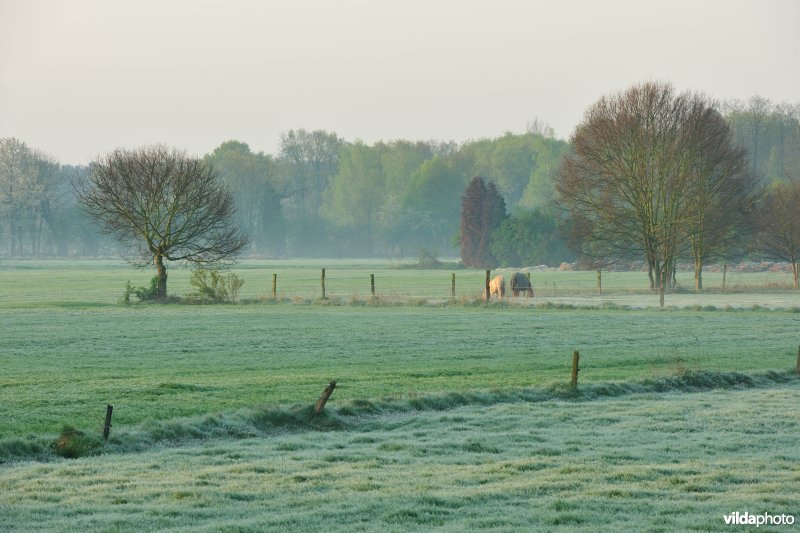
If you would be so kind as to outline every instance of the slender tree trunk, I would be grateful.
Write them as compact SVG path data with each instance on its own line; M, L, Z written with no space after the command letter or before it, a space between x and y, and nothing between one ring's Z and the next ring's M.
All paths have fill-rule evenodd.
M659 290L659 305L663 308L665 304L665 293L667 282L667 270L666 265L663 265L659 276L661 280Z
M793 273L793 285L794 289L796 289L800 288L800 275L799 277L800 271L800 266L797 261L793 261L792 263Z
M727 266L727 262L723 262L723 270L722 289L724 293L726 286Z
M702 272L703 264L701 258L696 257L695 260L695 291L698 292L702 291Z
M154 261L156 266L158 279L156 297L158 299L166 298L167 292L167 271L163 256L157 252L154 256Z

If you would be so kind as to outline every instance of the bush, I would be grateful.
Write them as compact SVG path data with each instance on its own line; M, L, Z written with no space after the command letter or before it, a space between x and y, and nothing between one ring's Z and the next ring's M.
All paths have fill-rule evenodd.
M229 273L226 275L221 274L219 270L198 268L194 270L190 279L190 284L197 289L197 296L201 299L210 300L216 302L235 302L241 287L245 284L243 280L233 273Z
M133 287L129 279L127 282L125 289L120 299L121 303L129 304L131 295L134 295L140 301L150 301L155 299L157 294L158 277L156 276L150 279L150 287Z

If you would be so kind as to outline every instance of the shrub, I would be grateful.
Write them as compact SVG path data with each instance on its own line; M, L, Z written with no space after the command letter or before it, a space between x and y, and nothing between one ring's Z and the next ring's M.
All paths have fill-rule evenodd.
M129 304L131 295L134 295L140 301L150 301L155 299L157 294L158 277L156 276L151 278L149 287L133 287L129 279L127 282L125 289L120 299L120 303Z
M216 302L235 302L241 287L245 284L243 280L233 273L229 273L226 275L221 274L219 270L198 268L194 270L190 279L190 284L197 289L197 296L202 299L210 300Z

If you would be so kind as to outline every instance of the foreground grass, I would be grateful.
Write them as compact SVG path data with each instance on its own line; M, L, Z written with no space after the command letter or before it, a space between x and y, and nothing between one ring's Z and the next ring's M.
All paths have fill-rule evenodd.
M279 432L267 438L210 439L180 446L50 463L17 463L0 468L0 530L154 529L343 530L510 530L555 529L606 531L637 530L659 531L724 529L723 515L736 511L800 514L800 449L795 445L800 426L800 381L794 380L761 388L638 394L588 399L501 402L484 405L464 405L443 411L427 409L350 416L342 430Z

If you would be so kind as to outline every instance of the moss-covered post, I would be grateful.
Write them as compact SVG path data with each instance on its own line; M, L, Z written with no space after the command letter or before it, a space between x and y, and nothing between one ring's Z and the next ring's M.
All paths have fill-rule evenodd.
M325 300L326 298L325 277L325 269L324 267L321 271L321 299Z
M370 284L371 294L374 298L375 294L375 278L374 274L370 274Z
M578 382L579 364L579 351L574 351L573 356L572 364L572 368L571 387L576 390Z
M597 270L596 274L597 282L597 288L598 294L602 295L602 274L601 270Z
M800 374L800 347L799 345L798 350L797 363L796 372L799 376Z
M451 279L451 299L454 303L455 302L456 296L456 274L452 272Z
M272 298L274 302L277 298L277 274L273 272L272 279Z
M485 300L488 301L490 300L490 271L488 268L485 272Z

